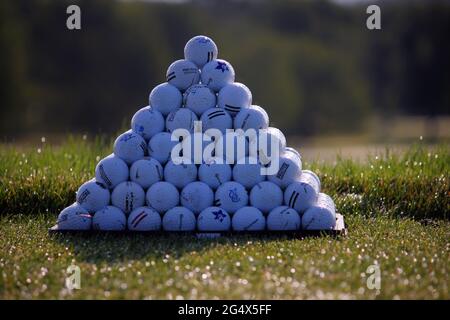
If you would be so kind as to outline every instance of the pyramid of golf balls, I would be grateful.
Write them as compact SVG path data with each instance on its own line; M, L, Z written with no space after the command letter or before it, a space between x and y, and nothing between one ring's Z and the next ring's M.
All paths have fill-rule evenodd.
M336 223L336 211L333 199L321 192L321 182L316 174L308 170L302 170L301 155L294 149L286 146L286 139L281 131L269 126L269 116L263 108L252 104L252 93L246 85L235 81L235 71L229 62L218 58L218 49L213 40L205 36L197 36L188 41L184 49L184 59L173 62L168 68L165 82L156 86L149 94L149 104L136 112L131 121L131 130L123 133L115 140L113 153L100 161L95 168L95 178L82 184L76 194L76 202L59 213L57 224L59 230L71 230L190 231L218 232L223 231L253 231L329 230L334 228ZM256 154L250 152L250 145L262 143L256 139L247 142L240 155L245 161L237 162L237 153L223 161L216 157L209 157L198 163L177 163L171 158L172 150L179 142L172 139L172 133L181 128L192 132L192 137L214 128L225 134L227 129L264 130L276 140L280 154L276 173L272 175L260 174L268 162L258 147ZM212 142L216 149L224 148L227 135ZM201 121L200 131L194 131L196 121ZM203 141L201 148L207 147Z

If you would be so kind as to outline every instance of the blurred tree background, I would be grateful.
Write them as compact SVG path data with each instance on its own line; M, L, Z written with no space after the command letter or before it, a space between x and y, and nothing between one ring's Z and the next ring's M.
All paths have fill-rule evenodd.
M193 36L201 33L213 37L219 48L219 56L231 62L236 70L236 81L246 83L253 93L255 103L267 108L273 124L289 134L310 135L364 132L374 118L387 120L396 115L420 115L435 116L448 114L450 103L450 6L448 1L396 1L379 2L382 14L382 30L371 31L366 28L366 4L344 5L326 1L175 1L108 1L6 0L0 3L0 137L8 140L35 133L115 133L124 122L129 120L135 111L148 103L148 94L154 86L164 81L166 68L172 61L183 58L184 43ZM79 32L66 29L66 7L71 4L80 5L82 15L82 28Z

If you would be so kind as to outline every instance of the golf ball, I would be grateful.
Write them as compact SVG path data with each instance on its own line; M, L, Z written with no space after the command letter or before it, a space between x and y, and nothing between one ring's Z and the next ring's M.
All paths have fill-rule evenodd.
M171 209L164 214L162 222L163 228L166 231L191 231L195 230L196 226L196 219L194 213L187 208L178 206Z
M95 169L95 175L96 181L100 182L107 186L108 188L112 189L118 184L122 182L127 181L129 177L129 169L126 163L121 159L113 154L111 154L100 161L97 165Z
M149 96L149 102L150 106L160 112L163 116L167 116L171 112L176 110L180 108L182 103L182 95L180 91L174 86L166 82L158 85L151 92Z
M114 146L114 154L123 160L129 165L138 160L144 158L147 154L147 144L144 139L140 135L130 131L127 131L119 136L115 141Z
M163 168L160 163L156 160L152 158L142 159L137 161L133 163L130 169L130 179L140 185L143 189L147 189L149 187L153 184L163 179Z
M255 105L249 106L251 107L241 109L234 119L234 129L242 129L245 131L249 129L259 130L260 129L267 129L269 125L269 118L267 113L262 107Z
M171 134L167 132L162 132L157 134L151 138L148 144L148 151L150 156L155 159L163 165L167 163L171 156L172 149L180 142L176 141L171 141Z
M217 59L218 60L213 60L204 65L202 69L201 76L201 82L206 85L210 88L215 92L219 92L222 88L228 84L233 83L235 79L235 72L231 64L225 60Z
M310 170L302 170L302 175L309 175L313 177L317 182L318 186L318 189L321 190L321 183L320 179L317 174Z
M272 127L268 127L267 129L263 129L259 130L257 138L250 141L250 156L258 157L262 165L266 165L270 163L271 158L278 157L285 151L286 143L286 139L283 133L279 129ZM255 149L257 154L255 156Z
M130 214L128 218L128 229L134 231L153 231L161 229L161 218L159 213L153 209L148 207L141 207L133 210Z
M198 217L197 222L197 227L199 231L226 231L230 229L231 221L230 217L227 212L223 209L218 207L208 207L201 212Z
M224 159L225 162L229 164L233 164L237 163L237 160L249 156L249 141L248 137L244 134L237 132L232 133L228 133L219 137L215 143L215 155L216 157Z
M164 176L166 181L171 183L178 188L181 189L191 182L196 181L197 177L197 169L196 165L192 163L188 164L187 159L186 163L174 164L171 159L164 167Z
M197 121L198 119L194 112L189 109L185 108L181 108L177 110L170 113L169 114L166 119L166 126L168 131L171 132L175 131L177 129L185 129L189 131L189 132L193 132L194 128L194 121Z
M297 211L292 208L285 206L280 206L273 209L269 214L267 218L267 226L268 230L281 231L296 230L300 229L301 224L301 220L300 216Z
M234 82L226 85L219 91L218 96L217 103L219 108L224 108L233 118L241 109L250 107L252 102L252 94L248 88L248 87L241 83Z
M197 66L192 62L187 60L178 60L172 63L168 68L166 75L166 81L182 91L184 91L194 84L198 84L200 79L200 72Z
M232 218L232 226L233 230L238 231L260 231L265 229L266 223L265 218L260 210L254 207L246 206L236 211Z
M283 201L283 193L280 187L273 183L268 181L264 181L255 185L251 190L249 198L251 205L260 210L265 214L267 214L274 208L282 205Z
M216 106L216 96L214 92L210 88L205 85L201 84L195 84L187 89L183 96L183 103L185 107L193 111L197 116L201 116L205 111Z
M95 213L92 220L93 225L93 229L97 230L112 231L121 231L126 229L127 219L124 213L118 208L114 206L106 206L100 210Z
M108 205L110 201L110 192L104 184L93 179L88 181L81 185L76 194L76 201L85 209L90 213L94 213L104 207Z
M218 129L224 134L226 133L226 129L233 129L233 121L229 113L224 110L220 108L211 108L204 112L201 117L203 133L209 129Z
M58 229L63 230L87 230L91 229L92 222L92 218L88 211L81 206L77 203L75 203L70 206L62 210L58 217L57 222Z
M181 205L187 208L196 214L200 213L204 209L213 205L214 197L214 193L210 187L205 183L199 181L195 181L190 183L184 187L181 193L180 197Z
M250 157L245 157L237 162L233 168L233 180L243 185L245 188L250 189L258 183L264 181L267 177L260 171L265 169L261 165L256 158Z
M276 170L276 174L268 176L268 180L276 184L282 188L286 188L288 185L297 180L302 173L302 163L298 153L286 148L285 152L280 155L278 163L278 169Z
M198 172L199 180L205 183L214 190L224 183L231 180L232 176L232 171L231 166L225 163L221 159L213 158L205 163L200 165Z
M203 139L204 135L200 132L191 133L191 134L182 140L182 145L183 149L182 154L185 159L190 159L191 163L201 164L207 161L213 157L213 154L215 145L213 141L208 141Z
M111 203L116 207L122 210L127 215L131 212L136 208L144 206L145 200L145 193L143 189L140 185L136 183L131 181L126 181L128 182L123 182L116 186L113 191L111 197Z
M163 181L154 183L147 191L146 198L148 206L152 207L161 214L174 207L179 204L179 192L175 186L168 182Z
M285 204L302 214L311 206L316 202L318 193L320 192L320 188L318 183L316 179L311 175L302 173L300 177L286 188L284 196Z
M196 64L198 68L202 68L205 64L217 58L218 54L218 49L216 45L212 39L206 36L200 35L194 37L187 42L184 49L184 53L185 59L191 61Z
M327 195L323 193L319 193L316 204L315 204L306 210L302 217L302 223L303 229L308 230L327 230L334 229L336 225L336 220L335 205L332 199Z
M147 141L153 136L157 133L164 131L165 126L164 121L164 117L159 111L154 108L149 106L142 108L135 113L131 121L131 127L134 132L140 135Z
M219 186L215 194L215 198L214 205L222 208L231 214L235 213L239 209L247 205L248 203L248 194L245 188L239 182L229 181Z

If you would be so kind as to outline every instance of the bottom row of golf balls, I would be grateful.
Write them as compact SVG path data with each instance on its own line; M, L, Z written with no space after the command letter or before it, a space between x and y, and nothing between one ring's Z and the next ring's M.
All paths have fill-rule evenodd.
M166 212L163 217L151 207L141 207L132 211L128 217L119 208L112 206L107 206L97 212L92 216L76 202L62 211L58 218L58 227L62 230L87 230L92 229L110 231L130 230L135 231L154 231L162 229L168 231L227 231L231 229L237 231L247 231L278 230L283 231L303 229L308 230L316 230L333 229L336 221L335 215L331 211L313 207L300 216L295 209L285 206L281 206L274 209L265 217L261 211L254 207L247 206L238 210L231 216L223 209L219 207L209 207L205 209L196 217L194 213L185 207L175 207Z

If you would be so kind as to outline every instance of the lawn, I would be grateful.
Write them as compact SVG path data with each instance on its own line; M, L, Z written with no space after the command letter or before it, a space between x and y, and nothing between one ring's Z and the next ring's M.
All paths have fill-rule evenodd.
M401 155L386 152L383 156L370 156L363 162L339 159L334 164L318 162L303 165L317 171L322 180L324 190L335 198L339 210L345 217L349 232L346 238L310 238L302 239L241 237L201 240L186 236L180 238L170 235L159 237L136 235L69 235L49 236L46 229L55 223L57 213L65 206L73 202L75 191L82 182L92 177L96 162L111 151L111 142L100 138L92 142L70 137L63 147L51 146L44 142L35 148L8 146L0 146L0 299L23 298L152 298L208 298L228 299L233 298L352 298L449 299L450 204L448 200L450 195L449 179L450 153L448 145L430 148L417 144ZM81 269L81 289L70 291L65 288L66 270L73 263ZM369 289L367 268L372 265L380 266L381 290Z

